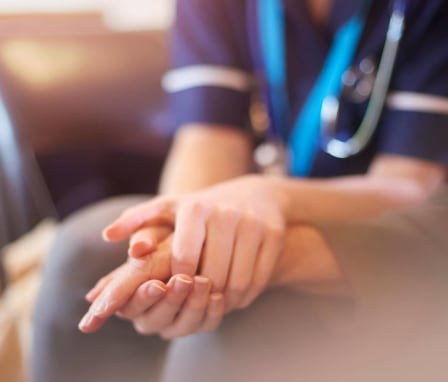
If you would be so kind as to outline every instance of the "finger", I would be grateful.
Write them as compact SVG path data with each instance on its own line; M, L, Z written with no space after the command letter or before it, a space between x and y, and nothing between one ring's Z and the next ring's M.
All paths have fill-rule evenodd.
M201 261L201 265L200 274L210 279L212 283L212 291L217 291L222 292L225 286L230 266L235 238L235 233L239 218L238 213L229 209L220 209L213 212L209 218L207 224L207 234Z
M86 334L95 332L97 330L106 322L106 319L97 317L89 313L87 313L82 319L79 324L78 326L79 330Z
M186 274L192 276L196 274L201 253L205 238L205 221L207 214L206 208L199 203L184 203L179 209L177 215L173 243L172 274Z
M89 290L85 296L85 298L88 302L92 303L98 296L106 286L113 278L114 276L117 272L119 268L116 269L100 279L91 290Z
M283 230L274 228L266 230L257 260L250 289L237 308L245 308L251 304L267 287L272 276L275 266L283 247L284 241L284 235Z
M255 218L246 216L240 222L237 229L235 246L230 268L230 272L225 291L225 299L226 311L234 309L241 301L245 296L249 289L252 281L258 253L260 251L263 233L262 223Z
M129 249L128 252L129 256L136 258L140 258L141 257L149 254L156 249L159 242L163 240L172 232L171 228L164 226L156 226L154 227L148 227L142 228L135 233L135 234L131 236Z
M166 294L167 288L163 282L156 280L151 280L141 285L134 294L129 300L118 312L118 316L128 319L132 319L142 314L151 307L157 302Z
M211 284L207 278L199 276L194 277L194 285L186 302L172 325L169 326L162 330L161 335L164 339L170 339L195 333L200 327L206 314Z
M224 302L224 296L220 293L214 293L210 295L209 300L208 306L205 318L202 325L200 329L201 332L213 331L218 328L223 318L225 305Z
M117 272L101 292L90 307L84 318L90 323L91 320L86 319L94 316L98 318L107 319L125 304L132 295L139 285L151 278L151 262L145 262L145 259L131 259L118 268ZM83 329L90 332L94 330L84 321Z
M127 262L118 268L114 276L101 292L90 307L86 316L95 316L98 318L107 318L113 314L124 305L142 283L148 280L153 279L165 280L169 277L170 271L172 236L163 241L154 254L139 259L129 258ZM84 329L89 330L88 324Z
M158 197L144 203L139 204L124 211L121 216L103 230L103 239L106 241L120 241L125 239L142 227L146 224L155 223L172 224L174 219L174 203L173 199L165 197Z
M188 275L176 275L168 282L168 290L166 293L165 298L162 299L145 313L133 320L135 330L141 334L147 335L158 332L163 328L169 325L173 322L176 315L179 311L186 300L193 284L193 280Z

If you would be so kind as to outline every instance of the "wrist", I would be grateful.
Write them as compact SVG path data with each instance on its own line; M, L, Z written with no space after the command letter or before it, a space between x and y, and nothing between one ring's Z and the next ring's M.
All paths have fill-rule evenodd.
M303 225L295 225L287 230L284 250L279 259L271 282L271 286L276 287L285 287L314 293L339 294L346 292L346 288L343 280L342 273L331 249L322 235L317 229L311 226Z
M286 226L288 226L292 223L297 220L294 211L291 193L288 184L289 180L287 178L272 176L264 176L264 177L273 196L283 215Z

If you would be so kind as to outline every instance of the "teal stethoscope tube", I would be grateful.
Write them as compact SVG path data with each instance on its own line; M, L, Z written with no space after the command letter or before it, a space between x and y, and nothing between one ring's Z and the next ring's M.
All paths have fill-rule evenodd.
M342 77L353 61L364 27L371 1L364 0L356 13L336 34L331 48L321 72L311 92L295 122L289 138L290 164L290 172L297 176L305 176L309 175L320 142L322 123L321 113L324 102L328 97L337 100L342 92ZM283 5L281 0L259 0L258 7L259 28L266 76L269 88L269 96L272 128L278 136L284 138L286 134L289 103L287 94L285 26ZM392 36L397 29L396 15L401 14L404 21L404 1L395 1L381 62L365 118L354 136L345 142L326 136L323 148L331 155L342 158L354 155L366 146L377 125L384 103L402 31L403 21L400 32ZM393 39L398 43L391 50L390 43Z

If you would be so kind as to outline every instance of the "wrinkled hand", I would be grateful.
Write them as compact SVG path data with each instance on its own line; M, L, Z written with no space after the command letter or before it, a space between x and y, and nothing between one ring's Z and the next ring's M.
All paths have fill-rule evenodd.
M211 293L211 282L206 278L197 276L193 279L186 275L176 275L166 284L159 280L147 280L157 276L163 280L168 277L170 270L169 258L172 241L171 230L163 227L143 228L132 237L129 250L130 256L127 262L99 280L95 286L86 294L86 299L93 304L79 326L83 332L90 333L98 330L111 315L115 313L120 317L132 321L137 332L147 335L152 334L158 334L167 339L183 336L199 332L214 330L221 322L224 311L224 302L223 295L219 293Z
M140 243L143 235L146 243L150 243L153 251L146 255L138 257L133 256L129 256L125 263L98 281L94 288L89 291L86 296L87 300L92 303L88 311L81 321L79 327L84 332L92 332L100 328L110 316L125 305L140 285L147 281L152 279L164 281L171 277L171 257L172 237L171 230L166 227L158 227L150 230L146 229L135 242Z
M248 306L267 286L278 258L282 250L285 227L282 199L266 178L258 176L245 176L195 193L173 196L160 196L127 210L104 231L104 239L111 241L119 241L128 238L143 227L152 227L162 224L174 227L171 266L171 274L203 275L212 281L212 292L224 292L227 311Z

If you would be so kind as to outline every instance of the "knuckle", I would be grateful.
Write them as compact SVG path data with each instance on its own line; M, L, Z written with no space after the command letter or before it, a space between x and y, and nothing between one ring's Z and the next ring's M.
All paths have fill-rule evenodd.
M219 217L219 219L225 224L235 225L240 219L241 215L241 212L236 209L232 207L224 206L222 206L217 208L215 212Z
M204 214L207 210L208 209L206 203L200 200L194 199L195 200L190 200L184 204L185 207L188 211L189 213L200 216Z
M258 232L263 231L265 224L258 216L251 212L246 212L243 217L242 220L242 225L243 225L252 231L256 231Z

